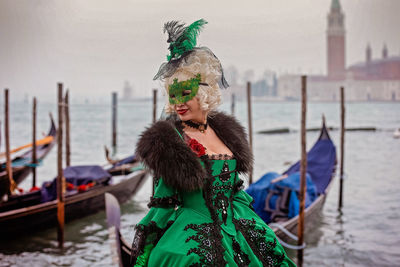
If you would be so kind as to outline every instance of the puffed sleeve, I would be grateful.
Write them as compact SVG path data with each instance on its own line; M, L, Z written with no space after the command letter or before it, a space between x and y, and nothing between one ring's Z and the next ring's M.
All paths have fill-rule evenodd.
M181 199L178 192L189 192L199 189L202 185L206 172L202 166L200 161L192 150L187 146L173 121L166 121L158 121L144 131L139 138L136 148L136 154L148 170L151 170L155 177L160 177L155 185L155 194L151 199L149 205L150 210L146 216L137 224L135 236L133 241L131 254L132 266L146 266L148 260L152 250L169 227L176 221L177 209L181 204Z
M181 200L177 190L165 184L162 178L156 180L154 196L152 196L148 205L150 209L148 213L136 226L136 231L132 246L131 259L132 266L146 266L150 254L153 248L157 243L168 228L176 220L176 212L181 204Z

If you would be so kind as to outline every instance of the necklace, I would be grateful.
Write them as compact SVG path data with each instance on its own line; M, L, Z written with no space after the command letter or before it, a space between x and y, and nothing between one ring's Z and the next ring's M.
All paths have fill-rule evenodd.
M194 122L190 120L186 120L188 121L182 121L183 123L189 127L197 129L202 133L204 133L207 129L208 123L206 122L205 124L201 124Z

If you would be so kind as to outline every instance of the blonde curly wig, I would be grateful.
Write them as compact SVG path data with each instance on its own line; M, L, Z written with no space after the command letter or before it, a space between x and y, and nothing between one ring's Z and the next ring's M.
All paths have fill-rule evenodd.
M198 74L201 74L201 82L209 85L200 85L196 96L199 101L201 109L207 112L209 112L217 108L221 102L221 94L218 82L221 78L222 74L221 71L221 63L213 54L206 50L195 50L186 58L188 59L182 61L180 65L172 76L165 79L164 84L165 88L168 94L168 86L173 83L173 79L177 78L179 82L193 78ZM169 103L168 98L165 110L168 113L174 113L174 105Z

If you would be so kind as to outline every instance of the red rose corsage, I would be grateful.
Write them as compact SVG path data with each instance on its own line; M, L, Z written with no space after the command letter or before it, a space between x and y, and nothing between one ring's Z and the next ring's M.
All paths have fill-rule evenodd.
M188 144L189 146L192 150L197 156L197 157L201 157L201 156L205 155L205 150L204 146L195 139L190 139Z

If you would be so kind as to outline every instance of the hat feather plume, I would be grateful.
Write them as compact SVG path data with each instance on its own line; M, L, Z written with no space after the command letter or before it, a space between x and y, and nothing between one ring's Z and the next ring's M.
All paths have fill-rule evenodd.
M170 53L167 57L168 61L172 60L177 59L182 56L185 52L193 50L197 43L197 38L203 27L208 22L203 19L200 19L185 27L185 24L178 21L170 21L164 25L164 33L167 32L168 34L168 43L170 43L169 47Z

